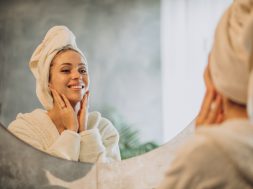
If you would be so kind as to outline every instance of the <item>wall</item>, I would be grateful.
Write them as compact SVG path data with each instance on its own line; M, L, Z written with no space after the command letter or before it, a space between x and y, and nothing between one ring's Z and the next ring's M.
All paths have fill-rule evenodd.
M1 59L0 80L0 97L1 109L0 120L4 125L8 125L11 120L15 119L16 114L20 112L30 112L35 108L40 106L35 93L35 81L31 73L28 68L28 62L33 51L40 42L49 28L55 25L66 25L76 34L78 46L83 50L87 57L89 64L91 83L91 110L101 110L116 109L128 123L139 130L143 140L152 140L161 141L162 128L161 97L160 40L160 1L146 0L77 0L73 1L65 0L40 1L34 0L21 1L16 0L0 1L0 55Z
M205 90L203 78L204 69L208 61L208 57L212 44L214 31L220 17L232 1L233 0L161 0L161 46L162 78L163 98L162 102L163 109L164 141L167 141L172 138L189 124L197 115L200 108Z

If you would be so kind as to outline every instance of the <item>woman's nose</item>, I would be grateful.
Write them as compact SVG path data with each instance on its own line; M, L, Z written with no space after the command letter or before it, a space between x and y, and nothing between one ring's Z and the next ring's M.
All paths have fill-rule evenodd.
M82 75L78 70L74 70L72 74L72 79L78 79L82 78Z

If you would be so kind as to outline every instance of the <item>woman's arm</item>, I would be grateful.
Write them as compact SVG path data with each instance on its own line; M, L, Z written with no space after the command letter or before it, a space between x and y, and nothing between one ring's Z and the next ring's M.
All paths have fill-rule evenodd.
M122 158L120 158L120 153L118 144L119 140L119 136L117 130L115 129L110 121L104 118L101 118L100 114L98 112L94 112L89 115L88 128L87 130L80 133L81 139L81 143L79 160L83 162L109 162L118 161Z

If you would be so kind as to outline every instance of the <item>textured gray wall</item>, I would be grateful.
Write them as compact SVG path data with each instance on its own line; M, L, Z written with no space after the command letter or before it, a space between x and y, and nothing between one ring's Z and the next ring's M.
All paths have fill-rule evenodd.
M160 48L160 1L156 0L57 0L46 1L30 0L24 1L14 0L0 1L0 54L1 60L0 67L0 98L1 108L0 121L7 126L11 120L15 119L16 114L20 112L29 112L36 108L41 106L35 94L35 81L31 73L28 68L28 62L33 51L40 42L49 28L55 25L66 25L76 34L78 46L83 50L87 57L89 64L91 83L91 110L103 110L109 107L115 108L125 119L129 123L140 130L141 136L143 140L148 140L153 139L157 141L162 138L161 91Z

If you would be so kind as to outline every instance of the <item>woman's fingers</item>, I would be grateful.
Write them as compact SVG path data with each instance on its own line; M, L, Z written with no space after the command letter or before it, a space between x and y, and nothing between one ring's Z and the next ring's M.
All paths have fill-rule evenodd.
M197 127L201 125L218 123L217 122L217 121L221 121L222 118L222 97L214 91L213 92L207 91L204 100L202 104L201 110L196 120L196 125ZM217 118L219 114L221 117Z
M66 108L71 107L71 105L69 101L65 95L63 94L61 94L61 96L64 102Z
M207 118L209 115L210 107L215 97L215 91L213 90L208 90L205 95L204 100L203 100L201 108L196 120L196 126L198 126L202 125L206 122Z
M210 64L208 64L205 70L204 75L204 79L206 87L206 93L199 113L196 120L196 125L197 127L201 125L217 123L216 121L220 121L221 119L221 117L219 116L222 109L222 99L220 95L217 92L212 81L209 65ZM210 60L210 55L209 58Z
M85 130L87 126L87 117L88 113L87 111L88 107L88 103L89 91L87 91L83 98L81 102L81 106L80 110L78 114L78 118L80 127L79 128L79 132L81 132Z
M60 133L65 130L64 123L63 125L61 113L62 109L61 107L64 106L59 103L61 103L61 99L59 99L59 96L55 89L50 88L52 94L53 100L53 108L47 112L49 112L49 115L51 119L55 125L59 132Z
M75 112L69 101L65 95L63 94L59 94L62 99L63 103L64 101L65 106L66 107L61 110L62 112L62 116L63 124L64 124L66 129L71 130L77 132L79 127L77 117Z
M222 100L222 98L221 96L217 94L215 100L210 103L209 102L209 106L206 106L205 109L205 116L200 117L199 115L196 120L196 125L197 127L203 125L207 125L216 124L222 122L223 118Z
M217 117L220 111L221 107L221 96L219 95L217 95L215 101L213 102L212 103L209 108L209 111L208 116L206 120L206 124L212 124L216 123Z
M55 103L58 107L58 108L62 109L62 108L66 107L66 105L64 101L62 99L59 94L55 89L51 89L54 101L55 101Z
M200 113L199 114L199 118L201 119L205 119L208 115L209 109L212 102L215 97L215 91L207 91L204 98L203 103L201 107Z
M220 109L217 116L216 123L222 123L224 120L224 116L223 105L221 104L223 104L221 101Z
M216 90L211 77L210 69L209 62L204 72L204 79L206 87L206 93L199 113L196 119L196 123L195 121L196 127L203 125L214 124L216 124L222 122L224 117L223 114L223 110L222 97ZM210 54L209 56L209 61L210 63Z
M81 103L81 109L86 108L87 108L88 103L89 91L87 91L85 95L84 95L82 100Z

